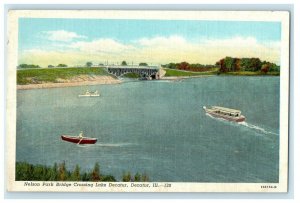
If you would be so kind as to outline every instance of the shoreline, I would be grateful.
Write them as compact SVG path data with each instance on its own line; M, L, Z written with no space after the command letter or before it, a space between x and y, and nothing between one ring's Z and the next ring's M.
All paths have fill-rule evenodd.
M96 78L88 80L76 81L65 81L54 83L47 83L33 84L21 85L17 85L17 90L21 90L40 89L54 88L71 87L80 86L91 85L110 84L118 84L122 83L122 81L118 79L116 79L110 76L99 76Z
M179 80L193 78L198 78L211 77L216 75L198 75L196 76L169 76L163 77L159 80Z
M78 81L67 81L61 80L60 82L54 83L45 83L35 84L17 85L17 90L21 90L40 89L56 88L69 87L81 86L90 85L96 85L107 84L105 85L114 84L119 84L123 82L122 80L113 78L114 77L108 76L97 76L96 78ZM196 78L209 77L214 75L199 75L197 76L170 76L161 78L160 80L179 80L192 78Z
M71 87L82 86L95 85L99 85L104 84L102 85L119 84L123 82L123 81L119 79L114 78L110 76L98 76L96 77L90 78L83 80L60 80L60 82L54 83L45 83L35 84L17 85L17 90L21 90L40 89L56 88ZM217 75L197 75L195 76L169 76L163 77L158 80L168 80L173 81L186 79L197 78L203 78L215 76ZM240 76L248 76L246 77L253 76L263 76L261 75L237 75ZM278 76L276 75L266 75L269 76ZM233 76L238 76L233 74L232 75ZM231 74L227 74L230 76Z

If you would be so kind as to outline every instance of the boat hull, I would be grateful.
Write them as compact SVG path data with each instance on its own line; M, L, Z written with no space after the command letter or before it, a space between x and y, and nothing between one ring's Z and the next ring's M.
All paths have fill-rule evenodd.
M78 95L78 97L99 97L101 95L97 94L95 95Z
M208 111L205 112L212 116L217 118L221 118L229 121L236 122L244 122L246 120L245 117L234 118L230 117L224 116L210 112L206 112Z
M79 138L78 136L74 136L62 135L61 138L62 140L73 143L80 144L94 144L98 141L97 140L96 138L87 138L89 137Z

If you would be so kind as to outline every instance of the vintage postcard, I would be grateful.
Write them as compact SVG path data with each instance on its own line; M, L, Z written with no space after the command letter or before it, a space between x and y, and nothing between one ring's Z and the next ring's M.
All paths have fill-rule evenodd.
M289 105L289 12L282 11L179 11L49 10L9 10L7 19L7 71L7 144L6 159L8 191L96 192L288 192L288 127Z

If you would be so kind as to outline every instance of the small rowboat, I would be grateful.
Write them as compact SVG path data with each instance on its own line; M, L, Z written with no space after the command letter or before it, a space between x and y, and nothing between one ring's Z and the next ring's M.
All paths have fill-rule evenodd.
M83 94L77 95L80 97L99 97L100 95L100 94L97 90L93 92L88 90Z
M95 144L97 142L97 138L82 137L78 136L77 136L61 135L61 139L65 141L66 141L78 144Z

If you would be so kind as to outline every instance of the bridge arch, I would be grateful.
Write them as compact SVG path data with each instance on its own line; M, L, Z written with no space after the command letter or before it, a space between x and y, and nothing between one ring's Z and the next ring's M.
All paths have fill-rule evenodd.
M141 77L150 77L154 79L157 79L158 71L159 73L159 68L157 67L139 67L133 66L135 67L127 66L110 66L106 68L109 73L114 75L118 77L120 77L124 75L124 74L131 73L135 73L139 75Z

